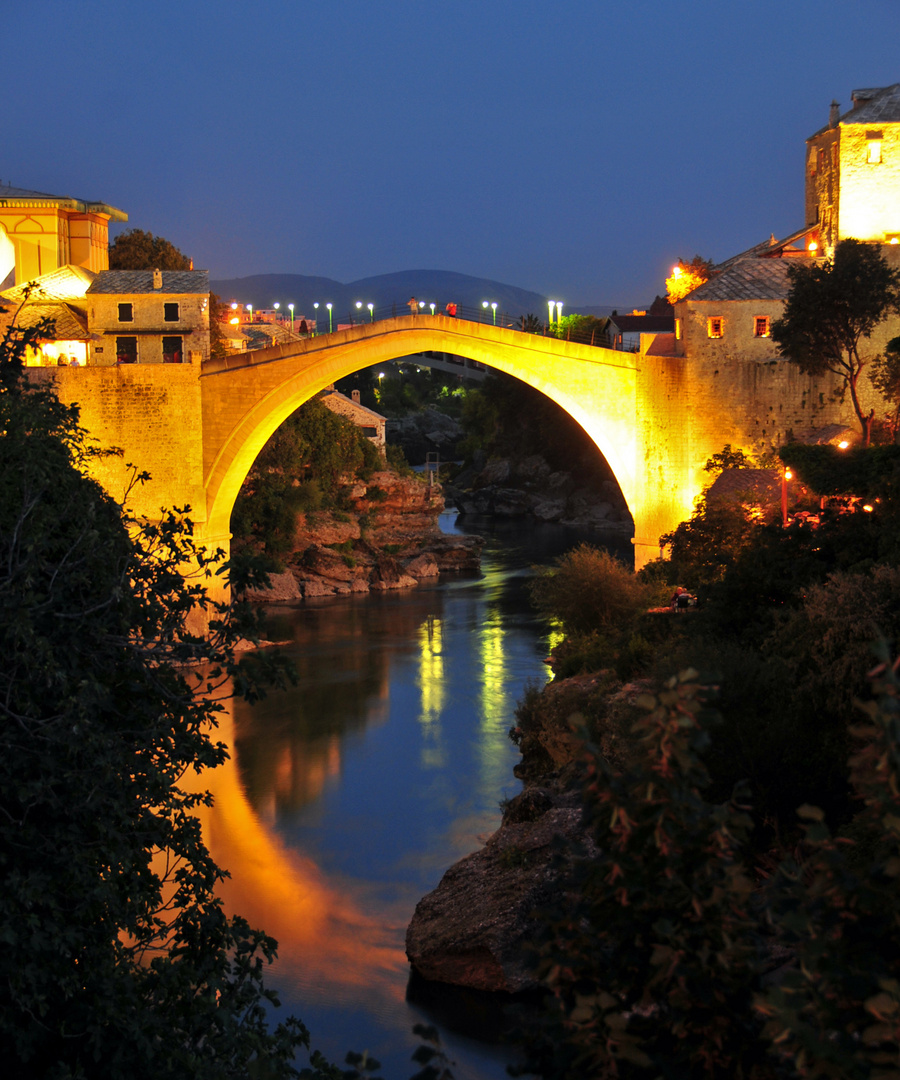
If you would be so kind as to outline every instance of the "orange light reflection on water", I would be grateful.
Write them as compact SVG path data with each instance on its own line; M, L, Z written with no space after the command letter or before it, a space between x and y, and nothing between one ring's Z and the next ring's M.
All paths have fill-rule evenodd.
M368 917L348 889L341 888L327 878L314 861L286 848L250 805L241 783L235 758L195 779L197 787L211 791L215 804L199 810L205 841L216 863L232 875L217 890L230 914L238 914L279 941L278 957L303 970L304 977L326 992L329 988L343 999L356 996L356 991L382 990L399 1000L403 998L407 963L402 944L402 927L383 927L383 918ZM228 702L216 736L231 747L234 743L233 718ZM277 987L277 974L267 982Z

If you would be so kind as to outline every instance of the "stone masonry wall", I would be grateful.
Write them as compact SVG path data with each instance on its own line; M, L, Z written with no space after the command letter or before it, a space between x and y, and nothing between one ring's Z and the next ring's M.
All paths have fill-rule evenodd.
M54 383L60 400L68 404L77 403L81 411L81 423L103 447L120 447L123 456L97 460L89 471L115 499L123 499L130 479L129 462L150 472L152 479L132 491L127 503L137 514L158 520L161 508L192 506L190 516L198 524L207 518L202 473L202 435L199 379L200 365L130 365L118 367L28 368L28 378L35 383Z

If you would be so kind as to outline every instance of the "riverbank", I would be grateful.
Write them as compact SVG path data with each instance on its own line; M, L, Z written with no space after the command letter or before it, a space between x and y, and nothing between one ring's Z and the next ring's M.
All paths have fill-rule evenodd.
M555 681L539 690L531 688L516 708L516 723L509 734L523 755L513 770L524 789L505 804L501 825L480 848L449 867L435 890L420 899L406 933L406 950L414 972L428 981L512 995L541 988L526 958L538 924L533 914L564 887L567 866L557 853L579 847L588 854L596 853L592 839L582 823L579 725L587 725L606 758L613 764L623 764L633 743L631 728L636 711L635 700L645 689L644 684L619 682L607 671Z
M280 603L302 599L411 588L444 572L478 572L483 541L479 536L449 535L441 531L438 521L445 508L442 485L420 476L405 476L386 469L350 486L343 501L348 509L298 513L292 545L283 570L270 575L271 588L248 590L244 597L254 603Z

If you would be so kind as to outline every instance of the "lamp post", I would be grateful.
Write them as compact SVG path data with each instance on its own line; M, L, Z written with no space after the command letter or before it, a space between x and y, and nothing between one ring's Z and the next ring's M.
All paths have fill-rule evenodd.
M497 302L492 302L491 305L493 316L493 325L497 326L496 325L496 314L498 305Z
M370 322L374 322L374 305L371 301L366 305L370 315Z
M483 301L482 306L485 312L485 318L486 320L487 310L489 306L489 302L487 301Z
M792 474L789 469L784 469L782 476L782 488L781 497L782 511L783 527L786 527L788 522L787 499L787 481L792 479Z
M289 302L288 307L290 314L290 319L291 331L293 334L294 328L294 309L295 305Z
M314 302L313 306L314 308L314 317L315 329L314 334L317 335L318 333L318 309L320 305L319 302Z
M326 306L328 311L329 327L329 333L331 333L333 324L332 321L332 303L327 301Z
M362 307L362 301L356 301L355 304L358 313L361 313Z
M548 300L549 322L549 328L552 329L553 323L553 316L555 304L556 302L553 300Z
M431 312L432 316L434 315L435 311L436 303L434 302L430 302L429 305Z
M559 329L562 307L563 309L563 302L556 301L556 315L557 329Z
M252 324L253 318L253 309L252 304L246 304L245 307L249 314L249 320Z

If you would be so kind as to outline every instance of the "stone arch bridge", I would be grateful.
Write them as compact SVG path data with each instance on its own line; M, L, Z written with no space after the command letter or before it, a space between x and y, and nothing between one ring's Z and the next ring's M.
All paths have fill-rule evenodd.
M570 413L597 445L617 479L635 523L635 564L639 567L659 553L659 537L690 515L694 500L708 477L701 467L726 443L752 445L768 400L777 401L786 390L770 378L765 386L738 378L710 381L685 358L665 354L670 338L645 338L640 353L624 353L445 316L417 315L369 323L293 343L191 365L139 365L28 370L32 379L54 381L61 400L80 404L82 425L104 445L122 447L123 457L102 460L95 467L96 478L117 498L126 491L128 462L151 474L151 481L133 491L128 501L135 513L158 518L160 507L189 507L197 535L206 544L230 550L230 517L236 496L257 454L277 427L304 402L330 384L362 368L431 349L470 358L529 383Z

